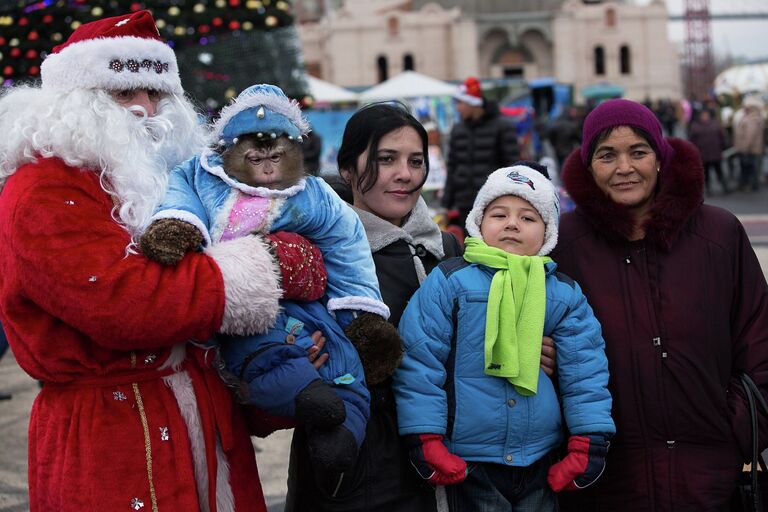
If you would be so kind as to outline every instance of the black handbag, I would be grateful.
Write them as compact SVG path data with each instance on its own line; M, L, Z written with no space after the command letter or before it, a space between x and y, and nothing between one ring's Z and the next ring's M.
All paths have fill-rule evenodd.
M751 466L750 471L741 474L737 491L732 502L732 511L737 512L764 512L764 502L763 493L766 489L761 490L760 479L764 479L767 474L765 463L758 452L758 406L768 416L768 405L752 379L745 373L740 377L748 402L750 413L752 435ZM758 468L763 469L759 474Z

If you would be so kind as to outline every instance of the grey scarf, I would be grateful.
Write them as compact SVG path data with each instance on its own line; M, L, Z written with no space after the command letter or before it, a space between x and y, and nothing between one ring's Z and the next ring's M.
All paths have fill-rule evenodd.
M420 245L439 260L443 260L444 254L441 231L430 215L426 204L420 196L418 200L402 227L398 227L391 223L371 213L353 207L363 224L371 249L374 253L396 241L403 240L407 243L413 257L415 269L420 283L426 278L426 272L424 266L416 251L416 247Z

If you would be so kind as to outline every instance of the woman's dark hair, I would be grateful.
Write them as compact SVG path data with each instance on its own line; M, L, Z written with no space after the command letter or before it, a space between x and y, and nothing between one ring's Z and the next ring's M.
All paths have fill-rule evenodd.
M618 126L614 126L602 130L590 143L588 155L588 162L591 162L598 145L608 137ZM659 148L657 148L650 134L645 130L641 128L627 125L636 135L643 138L647 142L654 152L658 160L660 157Z
M428 148L428 138L426 130L418 120L412 116L405 105L398 102L392 103L375 103L364 107L357 111L347 122L340 147L338 152L337 161L339 170L350 170L358 176L357 184L358 190L362 193L369 191L374 185L378 178L377 154L380 140L390 132L405 127L410 127L416 130L422 141L425 171L423 180L414 190L421 188L426 181L429 171ZM367 161L363 170L357 169L357 161L360 155L368 149Z

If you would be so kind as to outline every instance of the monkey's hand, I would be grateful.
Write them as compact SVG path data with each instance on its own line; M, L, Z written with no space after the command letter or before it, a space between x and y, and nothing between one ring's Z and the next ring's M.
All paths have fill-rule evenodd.
M167 218L155 221L144 231L139 240L139 246L142 253L150 259L164 265L174 265L180 261L187 252L195 249L201 244L203 237L199 230L190 223L176 219Z
M350 323L344 332L355 347L360 357L364 369L367 385L374 385L382 382L392 375L402 359L402 340L396 328L381 317L368 311L361 314Z

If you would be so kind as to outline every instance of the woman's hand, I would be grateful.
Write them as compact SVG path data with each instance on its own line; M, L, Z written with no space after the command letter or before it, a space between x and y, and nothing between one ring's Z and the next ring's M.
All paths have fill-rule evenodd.
M283 299L288 299L302 301L311 301L319 299L324 295L327 281L327 275L320 250L303 237L295 233L285 232L276 232L266 236L272 243L280 266L282 281Z
M313 343L311 347L307 349L308 358L315 368L318 369L329 359L329 353L320 354L326 340L320 331L315 331L311 336Z
M556 351L553 339L544 335L542 339L542 344L540 366L548 377L552 377L556 370Z

